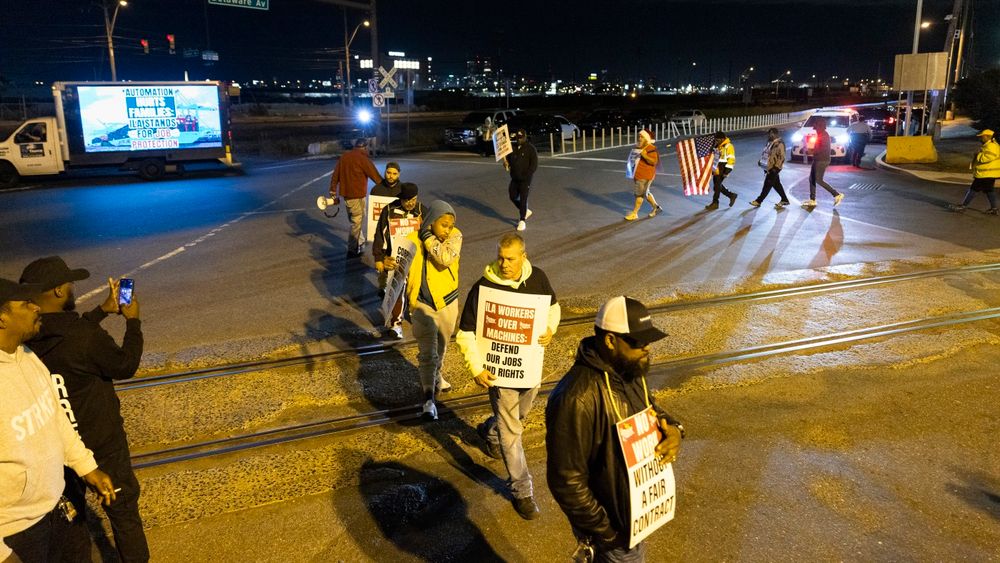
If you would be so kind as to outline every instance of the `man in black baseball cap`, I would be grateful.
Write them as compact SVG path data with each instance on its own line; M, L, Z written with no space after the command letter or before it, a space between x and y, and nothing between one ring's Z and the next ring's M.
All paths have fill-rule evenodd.
M109 291L104 302L82 315L75 312L74 282L86 279L91 275L86 269L70 269L61 257L51 256L34 261L23 270L21 280L36 282L41 289L33 299L41 309L42 330L27 343L52 374L60 398L82 440L93 452L98 463L121 489L117 502L104 508L111 522L119 557L123 562L148 561L149 552L138 507L139 486L131 466L129 450L118 398L114 389L114 381L133 377L138 369L143 349L143 342L138 299L133 295L131 303L118 306L118 282L108 279ZM66 540L64 551L84 557L91 550L88 530L82 509ZM121 347L100 324L109 314L121 314L125 319L125 332ZM79 507L85 504L83 484L74 475L67 475L64 495Z
M637 300L617 295L600 307L595 320L595 336L585 338L580 344L574 364L550 395L546 408L547 479L549 488L580 540L579 550L588 551L602 561L644 561L645 547L642 542L630 549L630 504L627 466L618 440L612 438L617 432L616 424L649 408L655 412L663 438L654 450L661 463L672 463L676 458L683 435L683 426L658 406L647 388L645 377L649 369L649 347L668 335L653 324L647 308Z

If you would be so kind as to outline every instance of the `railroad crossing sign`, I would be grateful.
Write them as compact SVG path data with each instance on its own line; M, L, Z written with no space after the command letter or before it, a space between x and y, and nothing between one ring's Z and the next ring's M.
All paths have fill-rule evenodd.
M385 95L378 93L372 95L372 103L373 107L380 108L385 106Z
M373 78L368 80L368 90L370 94L375 94L379 92L379 82L377 78Z
M388 85L392 87L392 88L396 88L398 85L397 81L392 76L397 72L397 68L395 66L388 71L386 71L381 65L378 69L379 72L383 77L379 84L380 87L384 88Z

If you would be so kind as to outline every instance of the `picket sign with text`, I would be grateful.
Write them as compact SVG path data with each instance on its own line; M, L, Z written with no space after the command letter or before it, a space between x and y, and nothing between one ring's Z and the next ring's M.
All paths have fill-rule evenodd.
M486 361L485 367L497 377L493 384L505 388L530 389L540 385L545 348L538 343L538 339L547 329L548 312L551 301L550 295L522 294L480 286L479 291L476 325L477 344Z
M377 225L382 209L397 199L398 197L373 195L369 193L367 197L366 208L365 239L369 244L373 242L375 233L377 229Z
M630 153L626 161L626 179L634 179L635 171L642 152L642 150L637 148L633 148Z
M654 449L664 437L659 427L656 414L651 406L616 424L628 474L630 494L629 549L634 547L654 531L674 518L676 499L675 482L671 464L659 462Z
M505 124L494 131L492 139L497 162L513 152L512 145L510 140L508 128L506 124Z
M380 309L384 319L388 322L391 317L393 307L401 297L405 298L404 291L410 267L417 250L414 242L406 235L394 236L390 230L393 247L393 255L396 259L396 268L390 271L387 281L385 293ZM401 221L417 221L417 228L419 228L419 219L406 219Z

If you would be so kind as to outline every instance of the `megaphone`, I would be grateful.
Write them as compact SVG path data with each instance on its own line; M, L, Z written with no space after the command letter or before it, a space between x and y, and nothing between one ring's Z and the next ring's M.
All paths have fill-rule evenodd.
M317 207L328 217L336 217L339 212L340 208L338 204L339 203L337 199L333 197L321 196L317 197L316 203ZM326 209L332 206L336 209L335 210L332 215Z

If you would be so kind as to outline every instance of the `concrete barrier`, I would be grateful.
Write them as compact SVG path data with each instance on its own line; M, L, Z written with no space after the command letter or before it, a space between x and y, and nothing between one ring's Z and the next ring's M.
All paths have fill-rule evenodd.
M328 141L326 142L322 142L310 143L308 146L308 154L310 155L331 154L340 152L341 146L339 142L333 141Z
M938 156L931 136L915 136L911 137L897 136L889 136L887 140L885 162L892 164L913 163L930 163L937 162Z

